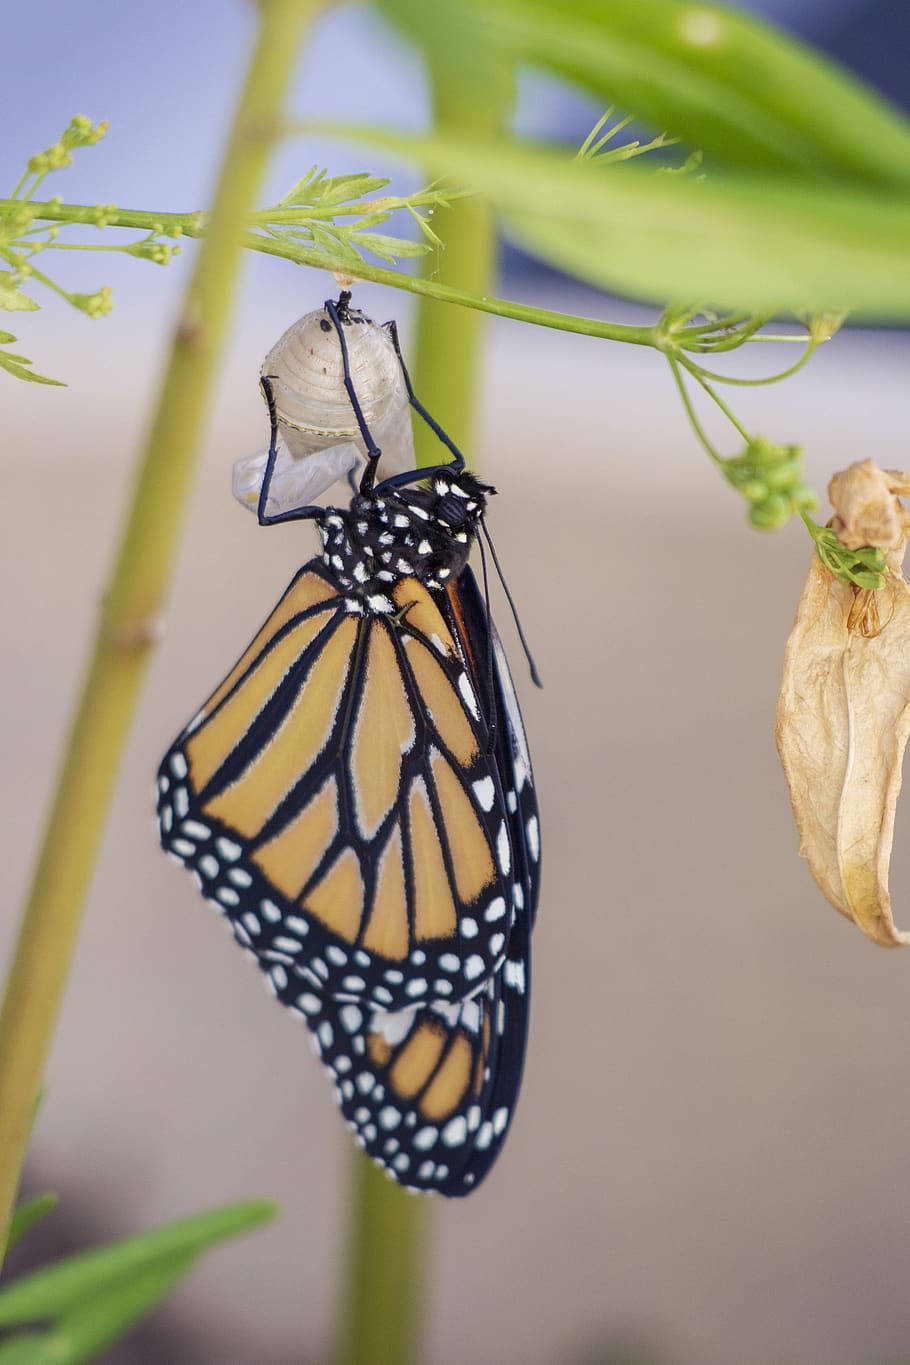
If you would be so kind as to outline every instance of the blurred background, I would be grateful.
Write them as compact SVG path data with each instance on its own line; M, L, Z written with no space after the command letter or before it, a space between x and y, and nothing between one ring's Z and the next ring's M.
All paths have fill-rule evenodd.
M746 527L741 502L707 464L656 353L495 321L487 330L478 465L500 489L492 528L547 688L534 691L507 626L541 791L545 858L529 1058L522 1102L501 1162L475 1198L433 1206L425 1365L896 1365L910 1361L910 1195L903 1174L910 1135L910 958L873 947L824 903L801 860L772 734L782 654L811 549L799 525L767 536ZM187 879L158 853L151 784L161 751L246 642L314 543L306 526L262 532L230 498L231 461L265 443L259 360L291 321L336 291L331 276L256 256L246 266L244 292L190 510L166 635L148 679L90 900L27 1173L27 1188L57 1188L64 1204L27 1247L39 1259L248 1194L275 1196L285 1211L278 1226L219 1252L110 1360L188 1365L289 1365L328 1359L335 1317L351 1144L301 1030L278 1010ZM9 324L38 370L69 382L60 391L1 380L5 494L0 505L5 588L0 637L5 760L0 771L3 952L10 945L117 530L193 248L165 270L122 257L75 254L58 273L78 289L114 286L115 313L95 322L55 301ZM111 119L110 135L47 189L72 201L178 211L205 206L251 34L252 7L216 0L134 6L35 0L5 14L3 185L78 112ZM795 380L738 399L742 418L776 439L805 444L808 480L823 490L833 471L860 457L906 468L908 337L852 330L835 338ZM306 49L293 102L301 114L422 127L428 104L418 61L370 12L352 6L327 13ZM910 26L904 6L884 0L771 0L752 6L822 46L900 103L907 103ZM498 292L536 304L621 320L650 315L587 290L506 251ZM518 106L523 129L580 141L603 110L549 81L525 79ZM284 146L270 174L269 203L315 162L332 172L389 170L395 193L417 185L409 172L354 149L295 141ZM910 816L899 812L893 882L899 924L910 924ZM409 296L366 285L354 302L379 319L398 316L408 346ZM734 362L742 373L782 368L768 347Z

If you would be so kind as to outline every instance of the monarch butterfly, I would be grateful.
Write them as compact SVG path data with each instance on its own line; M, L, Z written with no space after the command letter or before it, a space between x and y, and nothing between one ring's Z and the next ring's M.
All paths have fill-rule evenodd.
M170 747L160 767L158 809L162 846L193 872L204 894L226 914L237 940L252 952L281 1001L308 1022L360 1145L405 1185L463 1195L487 1172L505 1133L520 1083L527 1025L530 931L538 895L539 836L531 767L517 700L499 639L467 562L492 490L464 469L464 458L415 397L390 324L410 403L451 451L449 463L376 480L379 451L364 420L349 372L344 328L357 320L344 295L325 310L339 337L347 391L368 453L364 473L348 509L308 505L271 516L265 511L276 454L277 420L269 376L262 378L271 421L271 441L258 507L260 524L306 518L317 522L323 553L304 565L244 654Z

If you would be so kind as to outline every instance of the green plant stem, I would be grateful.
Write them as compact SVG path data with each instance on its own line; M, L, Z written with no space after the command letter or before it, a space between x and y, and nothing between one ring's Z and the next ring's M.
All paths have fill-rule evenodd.
M679 362L696 381L723 413L747 443L751 440L750 434L725 402L707 380L700 368L684 356L679 356Z
M248 231L243 238L243 246L299 264L320 268L358 280L382 284L427 298L551 329L664 350L668 342L658 323L640 326L562 313L455 287L437 278L429 279L362 262L354 268L349 259L328 255L320 250L274 240L257 231ZM179 236L200 240L206 236L208 215L199 211L188 213L158 213L136 210L117 210L108 227L144 231L180 229ZM50 202L34 204L39 219L77 225L93 225L97 207ZM716 325L681 328L673 334L673 346L682 348L703 338ZM805 344L805 335L775 335L774 341ZM0 200L0 215L13 204L11 200ZM73 248L82 244L54 243L54 248ZM767 336L748 336L748 342L768 340ZM261 212L248 215L248 222L263 218ZM110 247L101 249L119 250L123 247ZM456 212L454 201L449 212Z
M407 1194L355 1148L350 1178L348 1240L342 1294L336 1365L411 1365L416 1359L416 1346L420 1314L427 1212L424 1197Z
M228 140L207 233L182 309L167 370L70 735L0 1013L0 1245L4 1244L32 1111L54 1031L88 886L148 653L159 632L160 613L172 571L180 523L202 427L234 303L245 225L258 193L280 123L281 105L304 29L319 6L318 0L259 0L259 33Z
M355 1151L343 1316L336 1365L413 1365L417 1355L428 1237L426 1201L405 1192L360 1153ZM412 375L418 397L463 449L473 469L483 320L479 312L445 307L436 296L423 298L418 311ZM469 295L485 296L496 274L496 240L492 217L483 200L472 198L455 202L445 218L445 249L432 263L433 272L459 280ZM431 72L437 124L457 127L465 116L463 92L454 78L438 70ZM418 465L439 463L440 449L437 439L423 423L414 421Z
M680 369L680 362L676 357L668 353L667 358L678 392L691 425L697 438L710 459L717 465L722 465L722 458L710 441L699 421L684 382Z

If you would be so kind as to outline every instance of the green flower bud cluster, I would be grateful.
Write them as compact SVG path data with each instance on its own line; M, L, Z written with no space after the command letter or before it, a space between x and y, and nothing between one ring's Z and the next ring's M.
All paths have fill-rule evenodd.
M98 204L93 207L90 220L91 224L99 228L110 226L116 226L118 221L118 210L115 204Z
M109 286L104 286L93 294L74 294L68 295L69 300L73 305L93 318L106 315L110 312L113 306L112 291Z
M802 480L802 449L797 446L779 445L761 436L751 438L742 454L721 461L722 471L729 482L750 504L748 515L753 526L762 529L777 529L795 513L809 511L817 506L817 495Z
M160 265L167 265L171 260L173 256L180 253L181 249L179 245L161 241L152 236L131 244L123 249L128 253L139 259L144 259Z
M95 124L85 115L76 115L55 144L31 157L26 165L28 173L41 179L50 172L61 169L72 163L72 151L77 148L95 144L106 134L109 124L105 121Z

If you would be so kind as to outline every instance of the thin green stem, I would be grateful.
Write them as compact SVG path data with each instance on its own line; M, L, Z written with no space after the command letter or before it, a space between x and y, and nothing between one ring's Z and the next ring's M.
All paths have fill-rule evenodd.
M242 252L243 229L258 194L278 130L282 101L305 27L319 7L317 0L260 0L258 36L226 147L207 238L200 251L188 290L92 653L70 734L0 1012L0 1246L4 1245L34 1101L41 1080L73 954L84 900L149 651L156 637L177 546L180 515L188 493L195 455L233 307Z
M576 154L576 159L583 160L590 151L598 135L608 122L614 111L614 106L609 106L605 112L590 131ZM608 133L607 137L613 135Z
M29 173L27 169L22 174L13 189L10 201L1 201L8 206L3 212L3 217L8 210L8 207L20 202L20 195L29 177Z
M696 381L724 414L747 443L752 439L750 434L729 407L704 377L698 366L682 355L678 357L679 362Z
M66 300L71 301L71 294L42 272L29 261L29 265L30 277L37 281L57 294Z
M746 378L726 375L708 370L698 365L698 372L704 378L730 385L742 387L756 387L774 384L792 376L804 367L818 346L817 341L809 336L804 352L795 363L786 369L769 376L758 378Z
M130 255L133 251L134 243L111 244L99 244L52 241L43 246L41 251L54 250L64 250L94 252L125 253ZM37 274L33 266L32 273ZM166 237L164 241L170 241Z
M696 414L680 370L680 362L676 357L668 353L667 359L682 402L691 425L701 445L714 463L720 465L723 459L713 446L706 434Z
M754 317L744 324L716 337L702 336L695 341L683 347L687 350L702 353L721 353L737 349L751 340L767 319L760 317Z
M783 334L761 333L753 336L747 339L752 343L759 342L765 343L769 342L778 343L805 343L805 335L801 334Z

